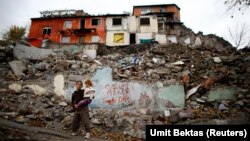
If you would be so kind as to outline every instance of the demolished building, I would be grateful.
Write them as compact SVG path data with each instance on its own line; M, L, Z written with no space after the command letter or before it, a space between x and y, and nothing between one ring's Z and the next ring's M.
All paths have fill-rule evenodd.
M30 43L34 46L39 47L46 47L47 43L68 44L76 44L74 45L96 43L103 44L109 46L123 46L138 43L136 44L142 43L146 40L153 41L151 40L157 41L162 44L167 43L168 35L179 35L178 25L181 25L180 18L180 9L177 5L173 4L165 4L161 5L135 6L133 8L133 15L123 14L92 15L87 14L82 11L75 11L75 14L61 14L53 15L52 12L46 12L39 18L31 18L32 23L31 24L30 31L28 39Z

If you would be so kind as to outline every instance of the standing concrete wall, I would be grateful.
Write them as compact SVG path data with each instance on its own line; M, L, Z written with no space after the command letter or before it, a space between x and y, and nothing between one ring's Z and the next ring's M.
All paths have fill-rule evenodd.
M128 19L128 29L130 33L136 33L138 28L137 29L138 25L138 21L136 17L134 16L129 16Z
M138 24L139 28L138 28L140 33L158 33L158 24L157 17L155 16L141 16L137 18L139 24L140 22L140 18L150 18L150 25L142 25Z
M118 16L114 17L107 17L106 20L106 45L109 46L121 46L128 45L130 44L130 40L129 35L130 35L128 31L128 17L126 16ZM124 35L123 42L114 42L114 34L116 33L122 33ZM122 25L113 25L113 18L121 18L122 20Z
M176 85L168 87L158 87L157 84L147 84L140 82L120 82L112 80L112 69L108 67L104 68L98 69L92 78L93 84L96 91L95 99L93 101L90 105L90 107L107 108L122 108L130 106L137 108L143 107L144 108L157 108L166 109L174 106L184 108L184 95L185 97L184 89L182 85ZM66 89L66 97L69 101L74 90L73 86ZM167 104L170 107L166 107Z

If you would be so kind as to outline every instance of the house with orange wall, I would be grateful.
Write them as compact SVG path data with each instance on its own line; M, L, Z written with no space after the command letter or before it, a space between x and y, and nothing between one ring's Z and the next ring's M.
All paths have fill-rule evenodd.
M105 36L106 38L105 31L105 16L89 16L91 15L80 16L72 15L68 16L62 15L64 16L50 16L35 18L31 18L31 25L28 37L28 42L29 40L30 44L36 47L46 47L46 43L50 42L62 44L73 44L96 43L101 43L101 44L105 43Z

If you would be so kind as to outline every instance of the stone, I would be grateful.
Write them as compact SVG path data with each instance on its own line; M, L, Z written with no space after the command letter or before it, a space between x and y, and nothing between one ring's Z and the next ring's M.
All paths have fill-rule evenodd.
M228 110L230 108L227 108L223 103L221 104L220 104L218 108L220 111L224 110Z
M33 119L33 120L37 118L38 117L34 114L29 114L31 115L26 115L27 118L32 119Z
M198 46L202 45L202 41L201 41L200 37L196 37L194 45L197 46Z
M196 101L200 103L205 103L205 101L201 98L196 98Z
M244 106L244 101L242 100L235 102L235 105Z
M182 61L178 61L174 63L171 63L171 65L183 65L185 63Z
M179 115L178 114L178 113L174 114L171 114L169 118L168 116L168 118L171 123L175 123L179 121L180 119Z
M215 63L221 63L221 59L219 57L215 57L213 58Z
M91 121L91 123L98 124L102 124L100 119L92 118Z
M62 106L66 106L69 105L65 102L61 102L59 103L58 104L58 105Z
M95 72L97 70L98 66L97 64L93 64L90 68L90 72Z
M19 116L17 117L16 118L16 122L21 123L28 123L29 121L29 119L24 117L25 116Z
M169 117L170 115L170 110L164 110L164 113L165 117Z
M150 110L147 108L140 108L139 110L139 114L140 113L145 115L150 113Z
M192 106L197 106L199 104L195 101L191 101L189 104Z
M71 68L75 70L80 68L81 67L77 64L73 64L72 63Z
M177 80L175 79L169 79L171 80L166 80L164 81L164 85L173 85L177 84Z
M41 87L37 85L32 85L34 84L30 85L27 85L23 87L28 88L29 88L33 90L35 94L40 95L44 94L48 91L46 89Z
M171 70L176 73L181 72L183 68L182 67L174 66Z
M236 92L236 88L232 87L220 87L218 88L213 88L213 89L209 91L208 100L209 101L218 101L227 100L231 100L235 99Z
M184 110L179 113L180 120L181 119L186 119L193 118L194 117L194 113L192 109L186 109L188 110Z
M153 68L154 65L150 62L147 62L146 65L147 67L152 68Z
M185 76L190 74L190 71L188 70L186 70L182 72L182 76Z
M16 83L9 85L9 89L12 90L13 90L18 93L19 92L21 91L22 87L20 84L14 84Z
M85 78L81 75L75 75L71 74L68 76L68 80L71 81L75 81L73 82L79 81L83 81L84 79Z
M17 77L21 77L25 75L24 72L26 70L26 66L24 65L22 61L13 61L9 62L9 64L12 70Z
M153 73L151 77L155 80L159 80L160 78L160 76L158 74L154 73Z

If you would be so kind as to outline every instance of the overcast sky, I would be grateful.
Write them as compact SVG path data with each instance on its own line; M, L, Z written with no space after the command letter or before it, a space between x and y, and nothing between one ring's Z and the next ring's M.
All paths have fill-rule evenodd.
M233 13L233 11L227 12L227 8L224 4L224 0L0 0L0 31L1 33L7 29L12 25L26 26L30 24L30 18L40 17L40 11L50 10L73 9L77 10L81 9L90 14L119 14L125 11L132 12L133 5L163 4L177 4L181 9L181 20L186 26L190 28L196 33L201 30L205 34L215 34L224 38L228 40L228 27L235 28L237 24L242 25L240 24L246 23L250 27L250 8L246 9L243 14L237 10ZM250 38L250 34L248 34L247 38ZM234 18L231 18L231 15L234 15Z

